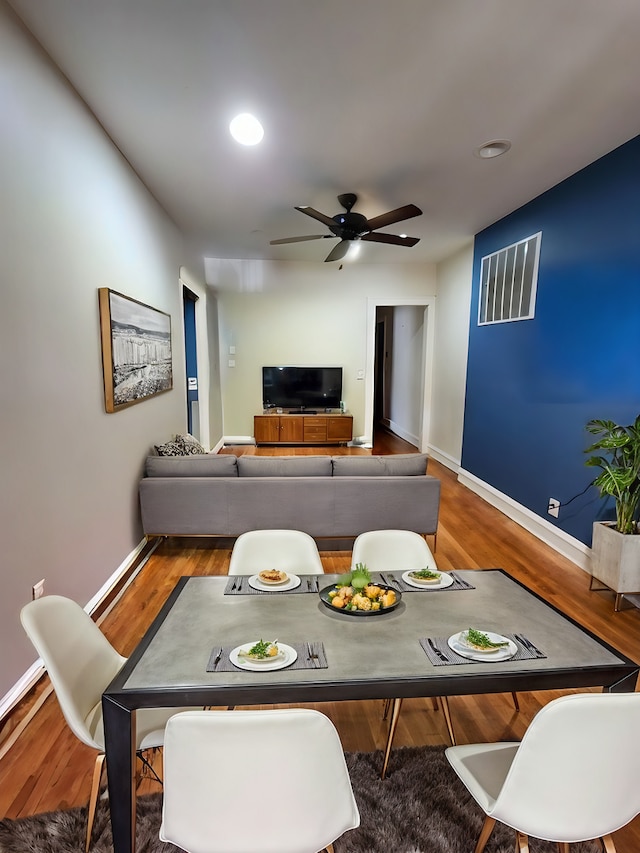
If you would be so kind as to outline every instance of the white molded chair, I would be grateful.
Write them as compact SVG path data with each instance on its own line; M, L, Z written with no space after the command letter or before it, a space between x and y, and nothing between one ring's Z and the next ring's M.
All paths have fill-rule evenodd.
M274 569L299 574L323 574L324 570L315 540L309 534L298 530L275 529L249 531L238 536L233 547L228 571L228 575L251 575L266 569Z
M406 530L389 529L369 531L359 535L355 540L353 545L351 566L352 570L357 563L364 563L371 572L427 568L434 571L439 571L435 559L423 536L415 532ZM401 708L402 699L391 699L391 724L384 757L382 776L385 775L394 734ZM443 712L449 736L452 744L456 743L452 720L448 701L446 697L440 697ZM515 708L519 710L518 698L513 692L512 696ZM389 710L389 705L385 705L385 718ZM434 698L434 708L437 708L437 699Z
M568 851L570 843L601 838L607 853L616 853L611 834L632 820L640 811L640 739L637 732L640 715L640 694L636 693L571 694L552 701L536 714L519 744L507 742L453 746L445 751L452 768L487 815L474 853L483 851L497 820L516 830L516 850L528 853L528 836L558 843L560 851Z
M45 666L66 722L79 740L98 751L94 768L88 811L88 820L85 850L89 848L105 758L101 697L104 690L128 660L117 652L88 614L75 602L62 596L50 595L31 602L23 607L20 616L24 628ZM136 715L137 733L136 749L138 753L163 746L165 723L179 708L139 710Z
M315 853L323 849L333 850L333 842L345 832L359 826L360 820L340 740L333 724L325 715L309 708L248 711L192 711L176 715L167 724L164 752L164 797L160 839L177 845L190 853Z
M389 529L369 531L361 534L355 539L352 552L352 569L358 563L365 563L371 572L427 568L437 572L437 565L434 557L424 537L414 531Z

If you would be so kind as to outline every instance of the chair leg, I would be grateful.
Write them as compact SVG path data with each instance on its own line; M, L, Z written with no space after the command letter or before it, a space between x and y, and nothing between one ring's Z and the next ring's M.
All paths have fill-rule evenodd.
M456 746L456 741L449 707L448 698L445 696L441 696L440 700L447 727L448 732L452 745Z
M602 842L606 853L616 853L616 849L613 841L613 837L609 834L602 837Z
M392 701L391 699L387 699L383 700L383 716L382 718L385 722L387 718L391 707Z
M104 764L106 755L103 753L98 753L94 766L90 796L88 807L87 829L85 847L85 853L88 853L91 841L92 830L95 817L97 803Z
M529 853L529 849L528 836L516 830L516 853Z
M558 849L559 853L570 853L570 846L568 842L557 842Z
M495 825L496 820L487 815L486 814L484 823L474 851L474 853L482 853L484 850Z
M385 778L390 756L393 741L402 705L402 698L395 698L391 700L392 706L391 719L384 753L382 770L381 771L381 779Z
M511 695L512 697L515 710L518 712L520 711L519 701L516 692L512 692Z
M334 848L333 844L330 844L323 850L327 853L334 853Z

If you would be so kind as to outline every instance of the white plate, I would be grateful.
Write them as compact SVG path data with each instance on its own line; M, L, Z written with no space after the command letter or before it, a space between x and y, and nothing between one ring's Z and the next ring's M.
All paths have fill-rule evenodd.
M256 661L239 656L239 652L243 651L246 652L254 646L257 641L243 644L235 648L230 652L229 657L232 664L239 668L252 671L269 671L281 669L286 667L293 663L297 658L297 651L292 647L283 643L278 643L280 654L274 660Z
M258 574L257 574L250 577L248 582L251 587L257 590L262 591L279 592L293 589L299 586L301 582L300 577L289 573L287 581L277 584L269 583L265 583L260 579Z
M428 582L417 580L411 577L411 572L416 570L407 570L402 574L402 579L410 586L424 590L435 589L442 589L451 585L454 579L451 575L444 572L440 573L441 575L440 579L436 582Z
M463 639L465 632L459 632L451 636L448 640L449 647L457 654L472 660L488 662L503 661L511 658L517 653L517 647L514 642L503 636L493 632L484 630L481 632L486 634L492 642L507 642L508 646L491 651L482 651L471 648L464 643Z

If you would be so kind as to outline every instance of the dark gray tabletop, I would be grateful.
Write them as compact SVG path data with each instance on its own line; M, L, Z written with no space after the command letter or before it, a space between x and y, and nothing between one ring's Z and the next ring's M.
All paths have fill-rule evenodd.
M531 689L545 685L539 677L551 672L585 672L585 684L611 683L595 674L630 662L565 617L500 570L456 572L472 582L475 589L405 592L398 607L390 613L362 618L327 609L317 594L224 595L227 577L197 577L184 579L174 600L138 656L132 659L119 693L179 692L189 688L253 688L266 693L280 685L331 685L338 695L340 686L356 683L412 682L412 695L420 695L420 681L426 695L450 692L445 683L455 676L457 686L449 685L451 692L461 692L460 679L485 680L488 693L496 676L527 673L531 679ZM470 626L494 632L523 634L547 655L542 659L433 666L420 645L420 637L448 637ZM263 638L289 644L312 641L324 643L328 665L326 669L259 672L206 672L212 648L233 646ZM341 575L326 575L319 579L321 588L338 580ZM263 701L278 701L276 694Z

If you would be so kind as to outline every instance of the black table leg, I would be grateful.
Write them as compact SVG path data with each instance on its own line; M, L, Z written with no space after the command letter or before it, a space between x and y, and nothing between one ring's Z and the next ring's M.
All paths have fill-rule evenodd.
M136 799L135 776L135 733L136 717L135 712L123 707L110 697L104 695L102 700L105 736L105 751L107 758L107 768L110 810L113 838L113 853L135 853Z

